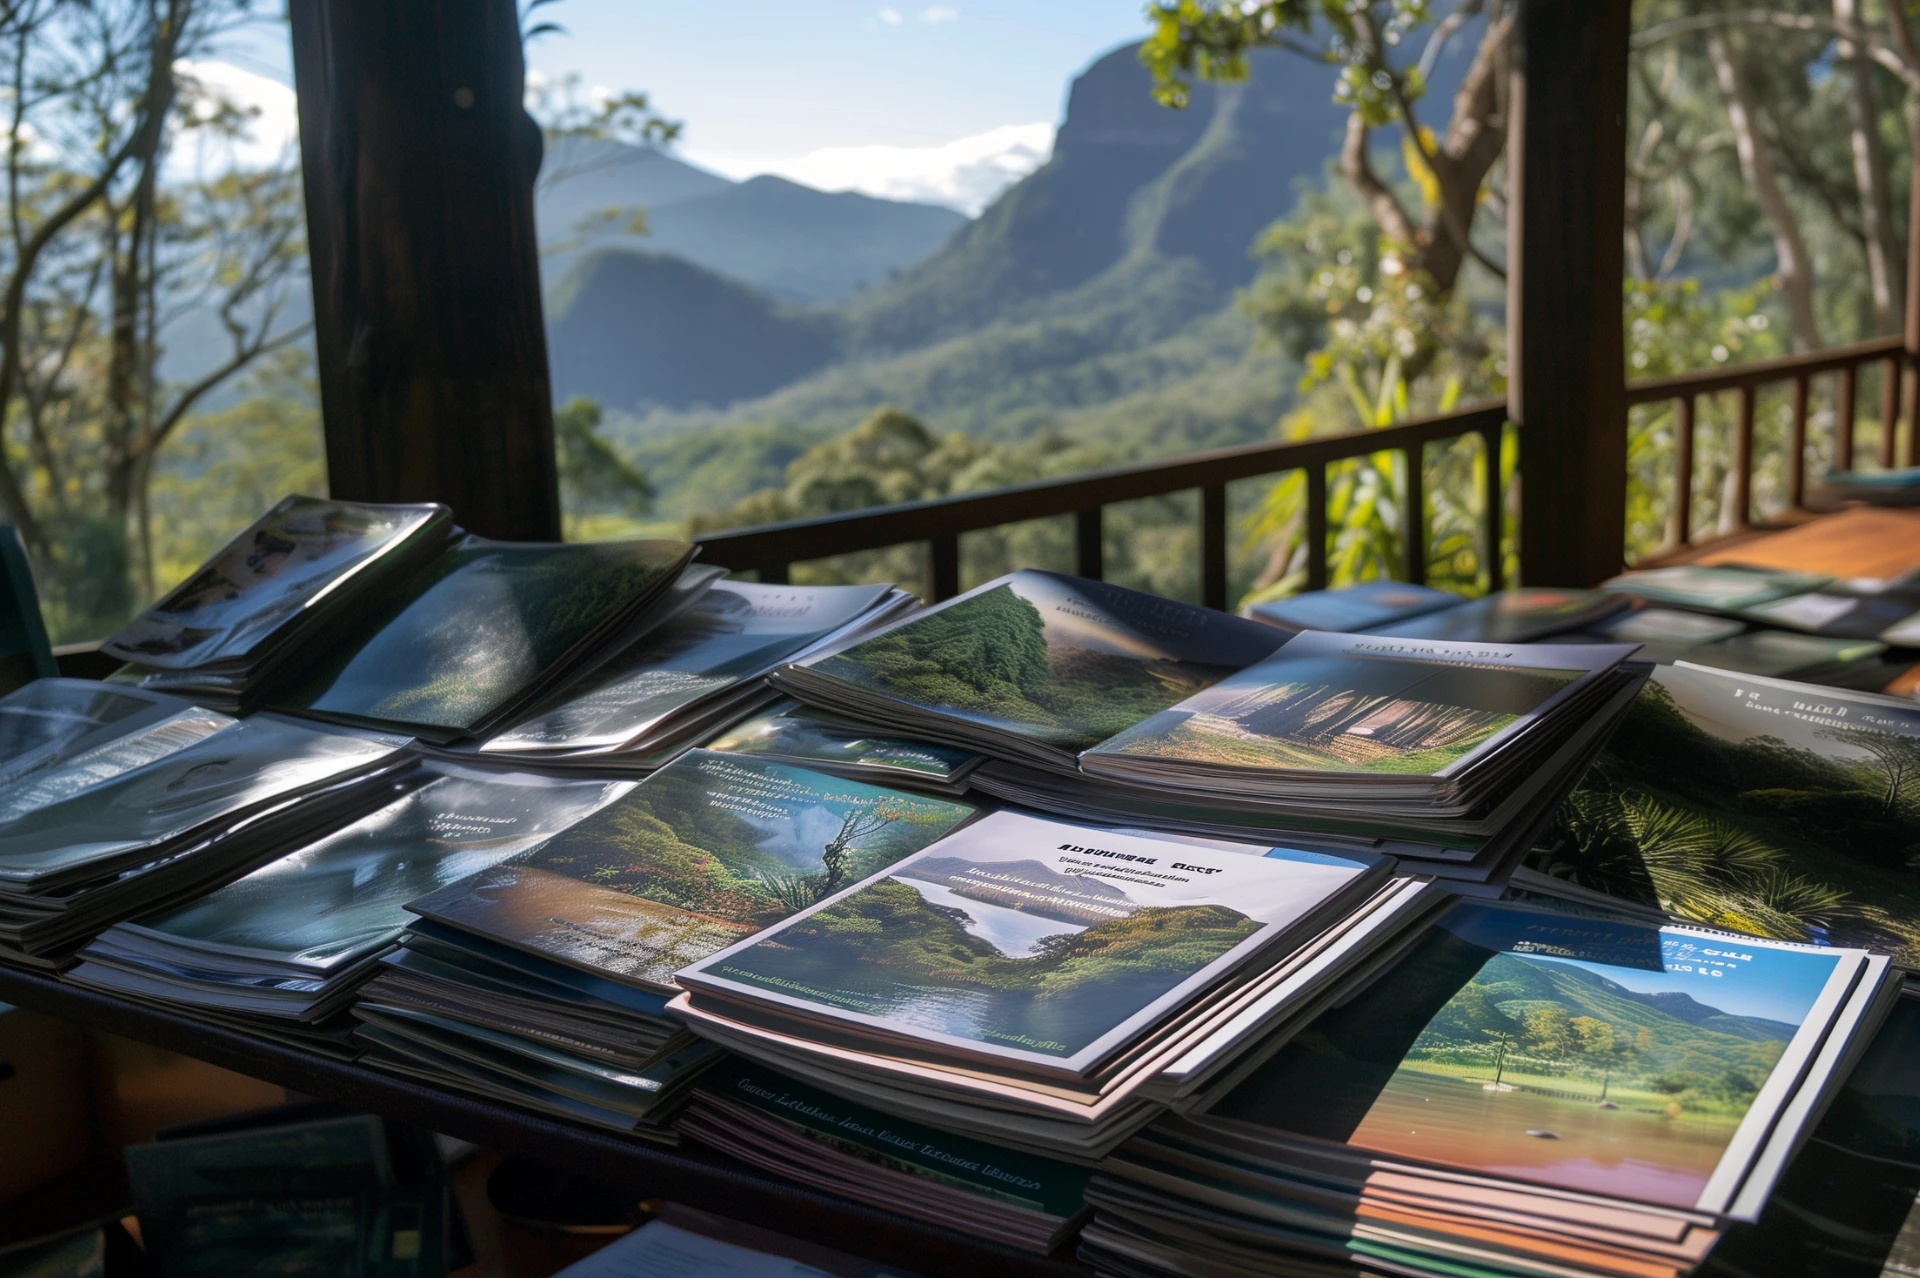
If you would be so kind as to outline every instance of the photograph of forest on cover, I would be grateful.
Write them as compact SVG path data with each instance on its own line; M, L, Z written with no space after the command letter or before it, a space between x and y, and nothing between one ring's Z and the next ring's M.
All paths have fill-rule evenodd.
M368 628L360 646L344 645L341 658L293 702L313 709L464 731L522 690L584 638L636 598L656 592L686 557L683 543L633 541L554 547L470 538L445 552Z
M1157 715L1104 745L1099 752L1184 760L1249 768L1430 775L1444 772L1578 678L1580 671L1458 664L1356 654L1289 660L1283 653L1203 692L1182 706Z
M1213 1113L1451 1166L1679 1207L1693 1207L1765 1081L1835 969L1837 957L1818 953L1771 950L1646 928L1651 962L1601 962L1487 947L1483 938L1444 920L1384 979L1313 1026L1215 1106Z
M1037 858L1001 861L929 855L715 964L711 973L736 982L793 995L797 987L830 992L819 1006L849 1009L908 1028L1064 1059L1073 1056L1259 931L1260 922L1222 903L1144 906L1113 882L1061 871Z
M1118 591L1105 598L1086 593L1072 578L1022 571L1008 581L861 643L816 665L817 670L899 700L1001 728L1069 750L1082 750L1209 686L1270 652L1285 636L1248 622L1249 630L1222 630L1222 651L1208 651L1209 661L1192 659L1192 651L1210 637L1204 634L1155 635L1154 617L1124 618L1114 612ZM1152 603L1183 616L1197 610L1155 599Z
M1790 706L1796 695L1742 684L1739 675L1663 667L1635 701L1598 762L1563 807L1556 836L1529 864L1556 877L1661 908L1675 917L1776 939L1862 946L1887 953L1907 966L1920 960L1920 734L1920 713L1913 714L1905 731L1858 722L1860 702L1846 721L1742 709L1755 695ZM1799 696L1807 705L1846 705L1848 694L1836 692L1829 698Z
M832 779L776 763L695 752L651 776L627 795L559 834L510 868L530 872L518 893L499 892L489 908L490 928L539 948L664 985L675 969L723 948L933 843L974 813L971 807ZM609 939L625 957L616 965L607 955Z

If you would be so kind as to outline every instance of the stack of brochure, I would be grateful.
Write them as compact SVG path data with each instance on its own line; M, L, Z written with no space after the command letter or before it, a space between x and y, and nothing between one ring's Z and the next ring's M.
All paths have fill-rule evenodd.
M775 697L762 680L772 668L807 652L847 644L919 607L915 596L886 585L803 587L720 581L697 604L561 696L478 747L483 755L540 764L657 766L661 753L733 720Z
M1164 1120L1110 1158L1088 1192L1100 1212L1083 1237L1082 1256L1103 1272L1141 1275L1337 1273L1360 1269L1411 1275L1684 1275L1702 1262L1727 1222L1752 1219L1899 993L1885 960L1857 950L1798 946L1514 906L1463 902L1433 924L1396 964L1270 1053L1254 1052L1190 1115Z
M1734 565L1681 565L1629 572L1604 583L1601 588L1649 601L1715 612L1733 612L1820 589L1831 584L1833 578L1819 574L1743 567Z
M221 1016L247 1018L250 1029L275 1031L327 1022L343 1009L411 919L403 903L538 845L632 787L630 782L564 781L518 773L485 772L437 761L393 784L391 801L368 816L283 856L189 904L111 927L85 948L69 979L138 998L189 1006Z
M1876 640L1843 639L1777 630L1757 630L1701 645L1688 653L1686 660L1729 670L1814 683L1874 689L1883 686L1898 671L1882 660L1889 645Z
M1037 1156L899 1118L830 1094L744 1060L728 1059L704 1074L674 1126L682 1135L790 1180L926 1221L1035 1252L1051 1253L1078 1230L1087 1212L1085 1189L1091 1173L1083 1166Z
M1022 570L975 589L836 653L808 658L775 671L773 683L804 702L907 735L1072 775L1078 753L1270 655L1287 637L1270 626L1100 582Z
M1082 753L1080 777L1065 778L991 764L974 774L975 787L1003 798L1081 819L1102 819L1209 836L1290 838L1320 846L1367 845L1463 883L1497 883L1531 845L1645 675L1639 667L1621 667L1632 645L1493 645L1303 632L1271 656Z
M1679 663L1655 671L1597 761L1565 802L1553 831L1515 876L1515 885L1607 904L1607 897L1702 924L1779 939L1857 946L1888 954L1908 968L1920 967L1920 887L1911 868L1920 851L1920 706L1910 700L1806 685Z
M693 750L537 847L408 904L420 919L353 1010L380 1061L626 1130L656 1125L662 1103L716 1053L690 1042L664 1012L677 969L746 937L931 843L975 814L974 809L939 798L862 784L759 759Z
M792 764L851 779L957 795L967 791L969 775L980 762L980 756L950 747L876 734L870 726L805 707L789 699L710 740L705 748Z
M415 763L410 739L259 716L240 722L207 711L190 710L33 774L0 795L0 954L47 963L98 931L133 914L186 900L384 801L385 779Z
M423 566L445 547L451 527L450 511L439 505L374 505L290 495L253 523L184 582L103 643L104 654L132 663L147 686L173 691L224 709L237 708L297 657L304 658L336 636L342 622L364 610L381 591Z
M1634 643L1640 645L1636 660L1663 663L1689 658L1705 645L1741 634L1748 628L1738 619L1663 607L1647 607L1602 622L1592 627L1582 636L1562 636L1560 642L1573 642L1580 638L1595 642Z
M703 1037L838 1095L860 1099L900 1116L1070 1161L1097 1159L1169 1104L1203 1086L1242 1047L1298 1013L1391 942L1440 895L1427 885L1393 877L1386 862L1101 829L1005 812L992 814L793 917L680 970L675 979L689 991L672 1004Z
M142 689L77 679L46 678L33 681L0 699L0 786L12 786L34 773L56 767L109 743L131 737L179 714L196 710L188 702ZM117 763L127 761L131 753L122 751L111 756Z
M1376 581L1349 587L1304 592L1247 606L1241 611L1244 616L1291 633L1303 631L1355 632L1369 630L1459 606L1464 600L1458 595L1424 586L1395 581Z
M1621 594L1601 591L1528 587L1500 591L1444 609L1367 628L1369 634L1495 644L1525 643L1591 626L1632 607L1632 600Z
M683 542L633 541L565 545L498 542L468 535L399 585L345 638L270 699L279 708L351 724L401 728L435 744L488 735L526 709L590 672L698 599L719 575L719 569L686 569L695 549Z

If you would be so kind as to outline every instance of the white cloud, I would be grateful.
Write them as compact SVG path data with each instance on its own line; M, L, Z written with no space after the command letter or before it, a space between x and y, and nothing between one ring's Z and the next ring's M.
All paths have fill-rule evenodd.
M190 135L187 145L177 148L171 163L184 174L215 171L229 163L255 168L278 163L298 146L298 120L294 89L272 78L218 59L179 60L175 65L176 73L199 84L204 90L255 113L244 138L231 140Z
M1005 126L936 146L875 145L830 147L791 157L752 156L689 152L687 159L736 178L768 172L825 191L851 190L880 197L943 204L975 216L1003 190L1045 162L1051 150L1054 126L1044 123Z
M921 22L931 25L938 25L956 21L960 15L955 9L945 6L933 6L922 11L919 16Z
M888 25L900 25L904 20L902 14L897 10L890 8L880 8L877 15L882 23Z

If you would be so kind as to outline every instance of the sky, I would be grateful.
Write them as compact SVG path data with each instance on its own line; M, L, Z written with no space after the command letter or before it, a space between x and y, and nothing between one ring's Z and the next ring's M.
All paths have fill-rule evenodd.
M640 0L555 0L534 12L534 21L558 23L564 30L536 37L528 47L530 79L555 83L576 75L586 93L646 90L659 111L685 124L678 155L730 177L774 173L824 189L933 200L976 213L996 191L1045 160L1071 77L1098 56L1146 33L1143 0L956 0L937 4L843 0L738 0L723 9ZM220 57L194 64L202 77L262 110L253 154L270 157L293 136L291 73L284 26L262 26L237 39Z

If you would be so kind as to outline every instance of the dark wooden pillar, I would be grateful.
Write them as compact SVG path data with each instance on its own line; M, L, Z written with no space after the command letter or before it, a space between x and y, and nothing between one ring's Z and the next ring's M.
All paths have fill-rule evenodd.
M1523 0L1509 115L1508 314L1510 416L1520 426L1520 576L1527 585L1589 586L1619 571L1623 565L1625 532L1626 420L1622 310L1626 108L1631 0Z
M523 109L524 65L514 0L291 0L290 7L330 491L336 496L373 501L441 500L470 531L510 539L557 539L560 525L549 385L531 193L542 153L539 131Z

